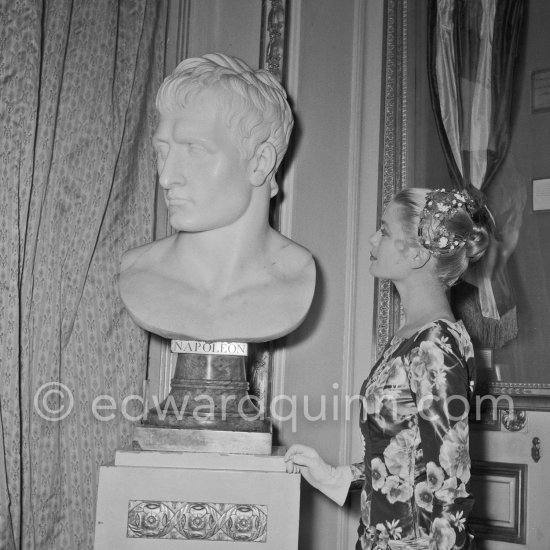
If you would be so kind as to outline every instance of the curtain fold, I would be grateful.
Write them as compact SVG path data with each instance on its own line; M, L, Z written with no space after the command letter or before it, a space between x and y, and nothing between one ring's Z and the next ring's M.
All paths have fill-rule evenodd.
M0 138L1 169L0 178L0 347L0 549L21 548L92 548L98 467L112 458L115 450L129 443L131 424L123 414L123 398L141 394L146 364L147 341L144 333L133 324L121 306L116 287L120 255L127 249L152 240L155 176L150 140L154 129L154 97L163 75L167 2L163 0L97 0L90 2L71 0L13 0L0 3L2 60L0 70L2 134ZM114 401L113 418L107 421L93 414L93 401L104 394ZM136 414L140 404L136 398L126 409L128 419Z
M506 156L511 132L511 105L514 81L514 70L524 11L524 0L429 0L428 71L433 110L439 135L452 179L457 187L467 189L482 203L487 204L486 193ZM484 259L467 273L466 281L453 290L454 305L477 345L486 348L497 348L518 334L514 303L509 300L501 301L498 297L511 295L510 289L494 289L494 282L501 284L506 278L502 271L502 247L509 256L509 246L502 246L497 232ZM493 222L489 213L485 210L489 224Z

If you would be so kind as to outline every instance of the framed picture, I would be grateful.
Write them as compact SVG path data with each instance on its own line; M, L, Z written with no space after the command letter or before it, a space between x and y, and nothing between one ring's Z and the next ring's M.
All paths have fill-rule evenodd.
M550 125L542 119L533 120L532 112L550 111L550 69L528 70L519 85L516 100L518 111L511 148L523 163L514 176L520 178L523 193L517 210L509 209L522 217L516 236L517 243L507 259L508 287L514 295L513 309L517 317L518 334L499 348L495 346L490 354L482 349L476 349L476 360L478 364L478 393L498 397L498 408L507 408L510 397L516 409L550 411L550 370L548 366L548 312L550 308L550 249L547 238L550 233L550 217L543 214L550 210L550 177L533 180L531 174L538 172L550 174L547 146L550 135ZM417 113L415 109L419 102L414 89L408 85L408 70L413 76L424 68L407 49L407 43L403 36L403 31L409 37L415 35L406 28L407 12L403 7L413 5L405 0L392 0L387 3L387 40L383 87L383 130L379 187L378 210L380 215L395 193L404 187L415 185L414 163L420 163L410 152L413 139L428 141L424 135L431 135L431 125L420 126L426 110ZM400 323L401 315L399 297L389 281L377 279L375 291L375 323L374 340L376 355L380 354ZM486 417L480 420L485 429L499 429L497 419ZM547 51L548 37L540 35L536 44L537 51ZM528 202L530 198L529 182L532 182L532 206ZM530 61L532 68L540 60L536 58ZM509 208L514 199L507 196Z

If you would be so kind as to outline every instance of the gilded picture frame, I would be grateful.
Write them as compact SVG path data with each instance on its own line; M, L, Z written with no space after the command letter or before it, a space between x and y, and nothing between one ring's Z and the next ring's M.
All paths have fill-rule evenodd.
M383 120L381 142L381 171L379 180L378 217L380 217L384 209L395 193L408 184L408 127L414 114L409 107L409 83L415 80L408 74L409 66L409 44L410 0L386 0L386 14L385 51L383 87ZM550 384L545 382L529 382L501 380L479 385L478 391L484 394L495 396L499 408L509 408L511 396L514 407L521 410L533 410L550 411ZM377 280L375 285L374 338L373 346L377 358L381 353L400 322L400 312L399 297L390 282L386 280Z

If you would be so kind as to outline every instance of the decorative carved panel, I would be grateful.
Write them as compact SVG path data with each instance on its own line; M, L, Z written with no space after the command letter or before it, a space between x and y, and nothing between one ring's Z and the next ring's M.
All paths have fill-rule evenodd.
M248 542L263 543L267 542L267 525L268 513L267 506L254 504L238 504L135 500L130 500L128 504L127 538L156 539L176 539L202 541Z

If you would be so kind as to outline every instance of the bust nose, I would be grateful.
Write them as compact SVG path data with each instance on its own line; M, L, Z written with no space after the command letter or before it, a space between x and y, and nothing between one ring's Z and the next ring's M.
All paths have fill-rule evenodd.
M185 178L183 174L183 168L181 159L178 159L174 153L169 153L162 164L158 166L159 182L160 186L164 189L169 189L176 185L181 185L185 183Z

